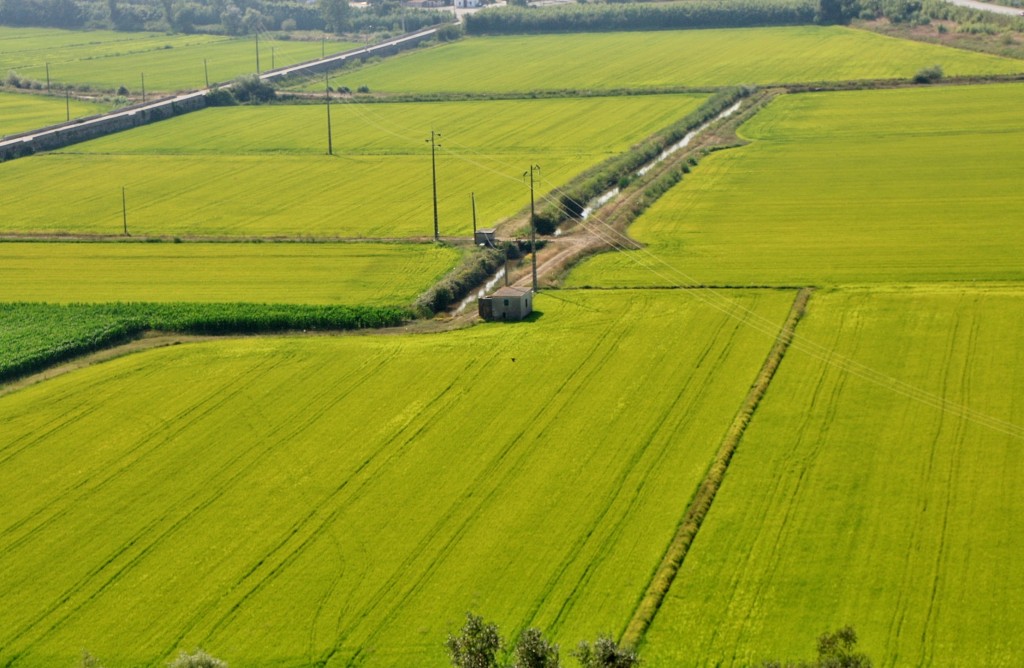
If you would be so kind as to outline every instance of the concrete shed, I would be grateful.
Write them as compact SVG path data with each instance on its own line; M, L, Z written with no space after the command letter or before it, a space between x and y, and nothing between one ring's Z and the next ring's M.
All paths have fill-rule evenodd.
M495 247L496 243L496 236L495 238L496 230L493 228L487 228L485 229L477 229L474 235L474 242L477 246L482 245L491 248Z
M480 316L486 320L493 321L516 321L524 319L532 312L533 293L532 289L506 286L499 289L491 295L481 298L478 303Z

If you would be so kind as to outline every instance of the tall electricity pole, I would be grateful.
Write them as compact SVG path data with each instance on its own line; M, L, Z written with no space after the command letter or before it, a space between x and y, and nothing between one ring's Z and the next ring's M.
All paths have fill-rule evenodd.
M259 46L259 33L255 32L256 60L256 70L257 76L260 72Z
M431 134L430 139L424 140L431 144L432 181L433 191L433 210L434 236L435 240L439 240L438 210L437 201L436 157L436 148L440 148L440 144L436 144L436 138L441 137L441 133L431 130Z
M146 99L144 73L140 73L141 82L142 102L145 103Z
M204 73L205 85L208 90L210 85L209 82L208 68L207 59L204 58Z
M331 118L331 105L330 90L328 80L329 75L325 71L325 91L326 99L327 121L328 154L333 155L332 135Z
M540 171L540 165L531 165L529 170L530 184L530 221L531 243L532 267L532 285L534 293L538 292L536 245L535 201L534 198L534 173Z
M125 188L126 187L122 186L122 203L123 225L124 236L130 236L128 232L126 210L126 199Z

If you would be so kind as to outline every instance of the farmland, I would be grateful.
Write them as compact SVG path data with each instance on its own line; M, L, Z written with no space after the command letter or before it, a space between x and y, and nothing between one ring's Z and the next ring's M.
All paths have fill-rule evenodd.
M748 432L708 518L648 636L644 652L652 665L751 665L769 658L797 660L811 655L814 633L852 623L865 649L880 665L1015 665L1024 653L1016 607L1024 582L1016 557L1024 547L1024 503L1018 491L1024 481L1024 461L1020 447L1024 408L1018 398L1024 390L1024 356L1016 343L1024 336L1024 293L1018 289L919 288L911 290L847 290L816 295L798 336Z
M332 112L336 155L326 156L326 118L323 106L282 106L209 109L66 149L0 165L5 187L0 194L0 207L9 212L0 223L4 231L43 232L116 233L121 229L121 185L127 188L129 230L134 234L177 235L402 237L432 235L430 145L424 141L432 128L443 132L437 169L441 234L468 234L472 228L471 193L476 194L478 218L482 226L513 214L529 202L529 191L521 176L531 163L541 164L546 181L558 184L683 116L700 105L703 95L403 104L335 105ZM94 174L95 180L80 179L82 173Z
M409 304L454 266L461 254L456 249L424 245L357 243L346 244L236 243L199 244L149 243L0 243L0 281L5 301L62 303L145 302L243 302L308 304L389 305Z
M0 137L63 122L67 119L68 110L72 119L103 112L109 109L108 104L85 102L75 99L67 103L63 97L6 93L0 93Z
M404 92L461 91L482 92L577 89L645 88L663 86L712 86L913 77L920 69L939 63L947 75L1018 73L1024 71L1024 62L891 38L847 27L807 27L611 33L472 38L422 51L412 52L333 78L337 83L354 89L365 84L373 91ZM316 82L308 85L308 90L322 90Z
M111 666L157 663L197 643L240 666L359 661L364 665L441 664L441 639L469 607L485 610L508 630L533 622L548 629L566 645L603 630L623 627L637 598L774 337L744 324L747 314L781 323L793 295L784 291L730 293L726 313L680 291L567 292L538 299L537 325L485 326L434 336L249 339L174 347L107 362L7 396L0 403L0 477L6 508L0 532L3 608L0 661L71 663L84 647ZM692 332L683 343L671 340L677 331Z
M254 37L237 38L205 35L168 35L161 33L133 33L102 31L68 31L49 29L0 27L0 39L5 46L0 65L1 71L15 70L20 76L45 82L47 61L52 82L112 91L123 85L136 94L141 92L140 73L144 73L147 92L201 89L205 84L204 59L206 59L210 83L229 81L236 76L256 72ZM260 45L260 70L270 69L272 62L280 67L318 58L321 54L321 42L274 40ZM357 46L350 43L328 42L327 53L342 51Z
M1024 101L1024 87L1017 85L788 95L777 99L739 130L752 144L707 156L693 173L653 206L630 230L631 236L648 245L645 251L602 256L588 262L570 276L570 285L669 285L690 283L812 285L890 282L1020 280L1024 275L1024 229L1017 223L1024 214L1024 155L1017 149L1024 141L1024 122L1015 111Z
M334 156L326 155L326 108L321 104L218 107L0 165L0 255L0 667L72 666L86 649L108 668L165 664L179 651L201 647L235 666L443 666L445 637L472 611L498 623L507 639L531 625L568 651L600 633L638 644L645 667L743 666L811 659L817 634L851 624L875 665L1019 665L1024 654L1020 625L1024 411L1024 193L1024 86L1019 82L813 93L753 92L743 105L772 99L738 129L745 145L704 154L692 166L667 168L653 186L683 180L652 205L644 179L622 178L615 222L649 205L628 231L644 249L593 256L535 297L536 312L525 323L480 323L443 313L402 329L343 336L342 330L403 325L412 299L467 256L451 239L432 242L430 131L439 131L438 176L441 235L469 236L471 192L481 228L521 212L530 198L522 172L538 163L544 193L694 111L710 94L654 94L650 87L903 77L938 62L947 74L1024 72L1021 62L907 42L839 26L463 39L341 73L330 84L445 98L443 90L512 93L505 99L332 105ZM54 69L137 58L159 73L157 58L246 42L212 37L40 31L37 47L19 30L21 63L45 54ZM541 251L558 269L607 232L600 211ZM54 370L57 363L143 335L130 349L181 343L128 355L123 347ZM733 142L727 122L703 146ZM122 235L122 186L131 238Z

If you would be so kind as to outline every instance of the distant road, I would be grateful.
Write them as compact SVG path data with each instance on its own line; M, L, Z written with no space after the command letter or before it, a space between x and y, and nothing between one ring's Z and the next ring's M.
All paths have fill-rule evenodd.
M1005 6L987 3L976 0L946 0L953 4L973 9L1011 16L1021 16L1024 9Z

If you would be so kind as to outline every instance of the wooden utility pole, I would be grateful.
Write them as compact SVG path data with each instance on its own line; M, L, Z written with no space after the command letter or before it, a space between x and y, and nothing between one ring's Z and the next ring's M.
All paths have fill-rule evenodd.
M47 61L45 65L46 67L46 90L49 94L51 88L50 81L49 63Z
M257 76L260 72L259 46L259 36L258 32L255 32L256 58L256 70Z
M127 225L126 204L126 190L124 186L122 186L122 205L123 227L123 232L125 237L130 236Z
M472 218L473 226L474 242L477 229L477 220L475 200L475 193L471 192Z
M209 82L208 67L207 59L204 58L204 72L205 86L208 90L210 86Z
M70 119L70 103L69 99L70 97L68 88L65 88L66 108L66 119L69 123Z
M141 80L142 102L145 103L146 99L144 73L140 73Z
M539 172L540 168L539 165L531 165L529 170L530 182L530 223L531 243L532 265L532 285L534 293L538 292L537 262L536 249L536 235L535 212L534 187L534 174L535 170Z
M327 72L325 72L325 88L327 117L327 129L328 151L328 155L333 155L331 112L331 103L329 81Z
M439 229L438 216L437 193L436 164L436 148L441 147L436 142L436 138L440 137L442 133L431 130L431 138L427 140L431 145L432 180L433 194L433 210L434 236L435 240L439 240Z

